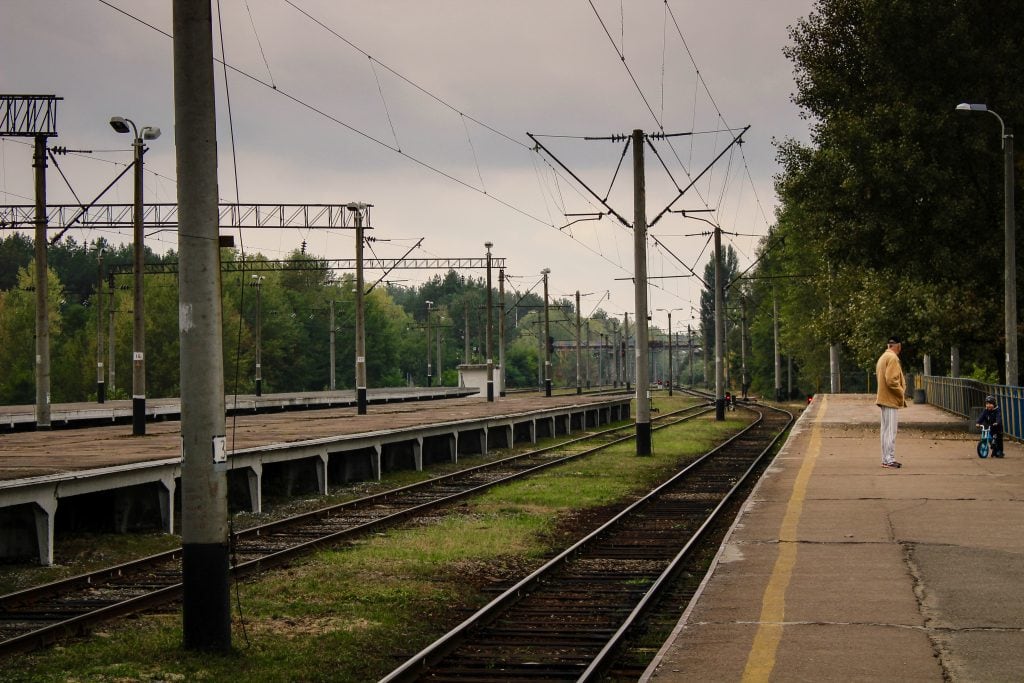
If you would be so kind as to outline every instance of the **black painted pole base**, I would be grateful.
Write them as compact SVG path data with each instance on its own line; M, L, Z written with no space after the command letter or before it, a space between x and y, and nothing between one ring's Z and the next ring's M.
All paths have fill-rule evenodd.
M258 397L262 396L262 379L255 379L255 395Z
M725 398L716 399L715 406L716 421L724 421L725 417Z
M486 390L487 402L494 402L494 385L493 380L488 380Z
M428 388L432 386L432 377L431 375L427 375L427 386Z
M144 396L142 397L133 397L133 412L132 417L133 435L138 436L146 435L146 417L145 413L146 407L146 400Z
M552 397L552 380L545 380L545 397Z
M100 381L97 385L97 402L101 404L105 403L106 398L105 383Z
M223 652L231 649L230 587L229 576L229 550L227 544L182 544L183 610L183 644L186 650L213 652Z
M367 388L357 388L357 414L364 415L367 413Z
M642 423L638 422L636 425L636 451L638 456L644 456L651 455L652 451L652 429L650 423Z
M576 393L577 395L581 395L582 393L582 388L581 386L577 386L576 389Z

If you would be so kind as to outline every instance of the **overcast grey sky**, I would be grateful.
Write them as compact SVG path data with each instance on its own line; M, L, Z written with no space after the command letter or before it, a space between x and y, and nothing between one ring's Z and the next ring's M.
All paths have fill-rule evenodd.
M585 315L598 306L615 315L632 310L632 235L613 217L565 226L565 214L603 209L546 156L533 152L527 132L546 136L542 142L625 218L633 220L631 158L611 184L623 147L620 142L584 140L580 137L627 134L634 130L702 133L654 143L675 183L683 187L729 144L731 132L709 132L751 125L742 148L733 147L674 207L715 210L697 215L719 223L747 266L757 243L774 219L772 176L777 170L772 139L807 136L807 126L791 103L792 67L782 54L790 25L810 11L813 0L358 0L220 0L227 63L248 75L217 71L221 199L236 200L226 92L230 92L240 201L294 203L371 203L376 256L396 259L423 236L418 258L483 256L485 240L494 242L493 254L505 258L511 286L529 290L548 266L552 295L569 297L581 290ZM89 157L61 157L61 164L79 198L90 200L131 160L127 136L114 134L107 122L113 114L164 130L146 155L146 201L175 201L172 40L134 18L169 34L171 0L5 0L0 40L0 93L61 95L56 145L97 151ZM691 305L698 306L700 285L675 258L703 273L707 224L670 213L650 230L667 248L648 247L652 322L665 328L665 309L683 309L673 315L675 329L689 321ZM354 256L352 232L295 230L243 234L244 247L278 259L306 241L310 252L330 259ZM0 203L32 203L31 147L9 138L0 144ZM656 216L678 193L660 161L649 150L646 164L648 217ZM50 203L75 201L53 167L48 173ZM131 202L130 175L109 192L103 201ZM436 273L404 269L389 276L416 286ZM129 235L78 230L75 239L125 241ZM164 232L148 240L158 253L176 247L175 236Z

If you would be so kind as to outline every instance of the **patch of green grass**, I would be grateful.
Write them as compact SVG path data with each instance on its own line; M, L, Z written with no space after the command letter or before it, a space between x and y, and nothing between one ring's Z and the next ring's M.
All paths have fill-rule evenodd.
M605 505L634 493L707 448L712 438L737 429L742 422L735 418L722 423L706 418L653 433L654 454L639 458L630 442L520 481L497 487L445 515L423 517L401 528L368 537L344 548L321 551L285 569L273 571L239 586L245 626L233 615L233 653L213 655L182 651L179 614L146 615L104 628L92 637L46 651L0 661L0 681L149 681L154 680L365 681L378 679L494 596L482 588L506 586L535 568L551 550L547 540L552 529L572 511Z

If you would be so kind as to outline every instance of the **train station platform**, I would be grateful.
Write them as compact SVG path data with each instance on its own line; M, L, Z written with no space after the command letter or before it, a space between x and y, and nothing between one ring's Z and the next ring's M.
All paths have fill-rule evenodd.
M339 407L354 407L358 404L355 389L312 392L286 392L257 395L249 394L227 396L225 402L226 413L230 415ZM51 428L101 426L107 424L131 424L133 416L133 400L122 400L99 402L58 403L51 405ZM381 405L390 403L467 397L477 393L478 389L462 387L393 387L368 389L366 402L370 405ZM32 430L36 428L36 405L0 405L0 432ZM145 412L147 421L180 420L180 398L150 398L146 400Z
M1007 440L1004 459L977 458L976 438L965 421L929 405L912 405L900 411L896 455L902 469L881 468L878 412L872 395L818 395L794 426L790 437L748 500L717 555L709 573L675 629L641 679L657 683L692 681L1022 681L1024 675L1024 448Z
M453 398L441 401L401 401L372 406L361 416L355 407L336 407L294 412L261 412L232 415L227 422L227 462L222 465L228 479L229 505L260 513L265 492L325 495L331 486L346 482L380 480L382 473L423 468L546 438L574 433L630 418L631 394L624 393L569 395L518 394L489 402L483 397ZM56 527L62 519L73 525L77 517L99 519L114 532L155 526L169 532L175 529L175 510L180 507L181 447L180 422L168 420L148 424L145 435L133 436L130 424L47 431L20 431L0 436L0 560L37 555L41 564L53 564Z

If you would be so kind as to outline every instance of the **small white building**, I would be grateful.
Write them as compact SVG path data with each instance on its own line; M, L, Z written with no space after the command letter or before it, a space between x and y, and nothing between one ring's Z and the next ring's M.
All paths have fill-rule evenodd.
M486 396L487 388L487 364L461 364L457 366L459 375L459 386L465 388L474 388L478 390L476 395L482 395ZM493 372L494 396L500 396L504 389L499 365L494 365Z

